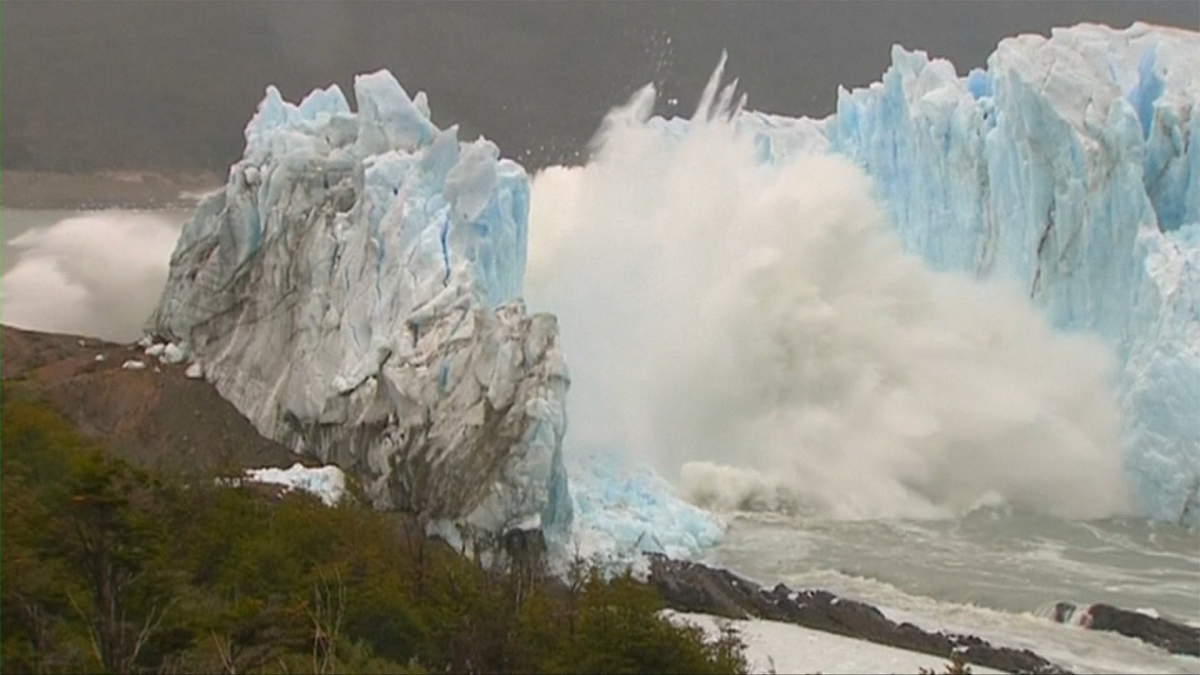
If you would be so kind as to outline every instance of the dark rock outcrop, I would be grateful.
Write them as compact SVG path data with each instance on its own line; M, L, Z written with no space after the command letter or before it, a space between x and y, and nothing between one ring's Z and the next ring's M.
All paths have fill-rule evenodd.
M1200 657L1200 629L1167 619L1151 616L1140 612L1127 610L1101 603L1079 608L1069 603L1056 603L1052 617L1060 623L1075 623L1091 630L1107 631L1138 639L1176 654Z
M680 611L707 613L734 619L757 618L786 622L884 645L951 659L957 657L967 663L1009 672L1032 673L1066 673L1070 672L1031 651L993 645L977 636L927 631L913 624L893 622L875 607L819 590L794 591L781 583L769 590L725 570L710 568L700 564L674 560L655 554L651 557L650 583L657 588L669 606Z

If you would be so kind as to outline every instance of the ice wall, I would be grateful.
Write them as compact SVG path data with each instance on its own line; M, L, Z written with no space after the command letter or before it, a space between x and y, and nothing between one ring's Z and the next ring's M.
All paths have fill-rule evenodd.
M1021 286L1061 329L1094 331L1111 341L1123 364L1120 386L1124 411L1126 466L1148 514L1173 521L1182 517L1200 479L1200 75L1200 33L1138 24L1123 30L1087 24L1053 31L1050 38L1029 34L1002 41L983 69L959 77L952 64L896 47L883 81L855 91L840 91L836 114L822 123L830 149L853 158L872 175L903 244L938 269L968 271L982 278L1006 278ZM1193 504L1186 519L1200 523L1200 504ZM782 147L761 131L766 147ZM787 158L786 147L771 159Z
M525 171L486 140L459 143L456 126L441 131L432 123L424 94L410 98L389 72L383 71L355 78L356 113L336 86L313 92L298 105L285 102L273 86L246 128L245 156L231 168L226 189L204 201L179 238L161 300L150 321L150 330L185 347L209 380L265 435L359 476L376 505L417 510L432 520L462 522L489 530L566 526L572 516L560 449L566 423L567 370L557 347L557 324L553 315L528 315L520 298L524 273L529 187Z

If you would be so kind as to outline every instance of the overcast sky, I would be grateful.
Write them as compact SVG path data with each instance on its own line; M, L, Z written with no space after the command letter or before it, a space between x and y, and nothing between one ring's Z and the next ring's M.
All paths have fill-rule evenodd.
M689 112L722 50L730 52L729 75L739 78L753 109L792 114L825 115L833 109L837 85L860 86L880 78L894 43L952 59L962 71L981 65L1001 38L1023 32L1049 33L1050 27L1088 21L1123 27L1140 20L1200 29L1200 1L1128 2L1027 0L687 2L536 1L532 2L189 2L129 0L7 0L0 32L3 131L0 158L5 167L90 169L99 168L206 167L219 172L242 153L241 131L268 83L277 83L288 97L298 98L314 87L338 82L349 92L353 74L388 66L411 92L426 90L438 125L461 123L468 135L482 133L497 141L505 153L536 165L559 161L584 145L605 112L649 80L660 84L663 101L676 98L681 112Z

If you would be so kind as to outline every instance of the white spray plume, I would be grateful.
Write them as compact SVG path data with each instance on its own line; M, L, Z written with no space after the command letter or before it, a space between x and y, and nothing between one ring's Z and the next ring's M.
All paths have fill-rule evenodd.
M1113 354L1096 338L1060 333L1015 289L930 270L889 232L867 177L846 159L813 155L776 168L757 163L751 140L734 131L733 84L721 89L718 67L683 139L670 139L647 123L656 93L647 86L605 121L586 167L546 169L533 182L527 298L532 309L557 313L572 374L568 452L620 451L673 477L695 501L719 508L799 509L833 517L944 517L997 501L1071 517L1100 517L1127 511L1129 502L1121 470Z
M170 258L180 227L167 216L148 213L105 211L70 217L48 227L22 233L9 242L19 255L18 263L0 279L0 321L20 328L87 335L114 340L135 340L158 299L167 275Z

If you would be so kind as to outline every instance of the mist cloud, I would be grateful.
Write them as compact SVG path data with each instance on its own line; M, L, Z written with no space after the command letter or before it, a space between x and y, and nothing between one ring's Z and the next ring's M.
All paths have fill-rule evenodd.
M49 227L26 231L7 244L20 256L16 265L0 278L0 322L21 328L86 335L119 341L132 341L138 337L161 292L180 227L178 218L150 213L107 211L72 216Z

